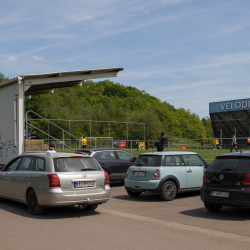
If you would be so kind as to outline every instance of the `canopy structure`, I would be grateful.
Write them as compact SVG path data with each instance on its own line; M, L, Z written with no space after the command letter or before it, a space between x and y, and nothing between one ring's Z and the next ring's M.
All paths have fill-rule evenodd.
M81 86L83 80L117 77L118 76L118 72L123 70L125 68L109 68L105 69L84 70L78 71L59 72L40 74L22 75L18 77L2 83L0 84L0 88L5 85L12 84L19 81L23 81L24 85L25 98L32 96L33 95L49 93L53 93L55 88L60 88L77 86Z
M95 79L117 77L120 70L121 72L125 68L107 68L105 69L98 69L62 72L57 72L41 74L22 75L7 81L0 83L0 99L1 103L0 108L0 117L2 117L0 125L0 165L5 164L16 155L24 152L24 113L25 107L24 102L25 98L29 98L34 95L49 93L53 93L55 88L73 87L82 85L82 81L86 80Z

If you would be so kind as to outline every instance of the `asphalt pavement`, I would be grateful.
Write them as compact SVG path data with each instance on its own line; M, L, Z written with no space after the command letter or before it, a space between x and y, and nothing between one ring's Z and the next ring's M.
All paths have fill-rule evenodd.
M139 197L133 198L128 196L122 184L116 183L111 184L112 191L110 200L93 211L88 211L72 207L48 208L43 215L33 216L29 214L25 205L10 201L0 202L0 240L0 249L6 250L13 249L24 250L35 249L87 249L162 249L234 249L238 248L249 249L250 237L250 213L250 209L223 208L219 213L208 212L201 201L198 192L179 194L175 200L168 202L164 202L155 194L143 194Z

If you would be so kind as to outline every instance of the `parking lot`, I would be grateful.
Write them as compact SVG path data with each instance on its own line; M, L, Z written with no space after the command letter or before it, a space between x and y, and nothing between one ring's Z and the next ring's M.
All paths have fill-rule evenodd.
M0 211L1 225L0 229L1 239L1 249L73 249L161 249L165 248L182 249L233 249L238 248L249 249L250 235L249 209L223 208L219 213L210 213L204 207L198 192L179 194L175 200L168 202L161 201L157 195L144 193L140 197L134 198L128 196L122 184L118 183L111 183L112 191L110 200L93 211L82 210L74 207L50 208L43 215L33 216L29 214L25 205L9 201L0 202Z

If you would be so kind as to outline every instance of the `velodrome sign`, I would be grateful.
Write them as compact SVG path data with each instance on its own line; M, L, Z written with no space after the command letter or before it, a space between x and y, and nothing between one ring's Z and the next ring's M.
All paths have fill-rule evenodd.
M209 103L209 113L210 113L229 112L246 110L250 110L250 99L242 99L238 100L235 100L219 102Z

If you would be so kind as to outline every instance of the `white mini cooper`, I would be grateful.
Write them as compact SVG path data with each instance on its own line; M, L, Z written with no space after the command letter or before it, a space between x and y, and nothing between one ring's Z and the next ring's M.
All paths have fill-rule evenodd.
M200 190L202 183L203 173L208 165L197 153L189 152L177 152L170 151L166 152L142 153L128 170L124 184L128 194L133 197L137 197L143 192L158 193L161 199L169 201L174 199L177 193Z

